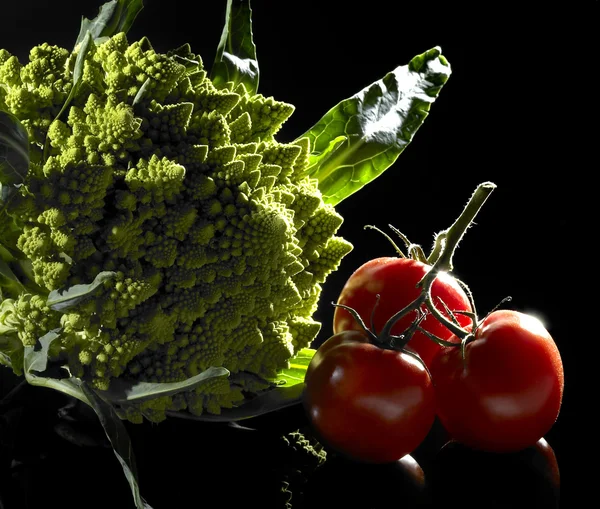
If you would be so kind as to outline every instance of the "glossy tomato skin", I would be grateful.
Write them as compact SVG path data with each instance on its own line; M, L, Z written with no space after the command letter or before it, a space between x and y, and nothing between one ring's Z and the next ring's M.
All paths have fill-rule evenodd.
M314 432L323 443L348 458L369 463L391 463L412 452L423 440L431 427L435 417L435 397L430 376L420 361L404 353L382 349L372 344L360 341L340 341L340 343L328 350L306 379L303 403Z
M559 414L564 387L564 375L561 357L555 342L539 320L529 315L510 310L501 310L491 313L476 332L475 340L467 344L464 365L459 348L445 347L434 359L430 367L431 373L435 386L438 417L452 438L459 442L472 448L490 452L515 452L533 445L551 429Z
M377 334L381 331L388 319L417 298L421 291L415 286L432 267L419 261L406 258L383 257L370 260L357 269L349 278L341 292L337 303L350 307L357 311L367 326L370 326L370 318L379 293L380 300L375 311L374 324ZM440 299L453 311L472 311L469 300L465 292L450 274L440 273L432 285L431 293L436 307L447 316ZM442 348L421 332L416 332L408 344L409 348L417 352L428 367L434 355ZM346 330L361 330L360 326L348 311L337 307L334 314L334 334ZM442 339L449 340L455 336L433 316L429 314L421 324L422 328ZM410 326L416 316L414 312L400 319L392 329L392 334L401 334ZM456 314L460 326L466 327L471 324L471 319L464 315Z

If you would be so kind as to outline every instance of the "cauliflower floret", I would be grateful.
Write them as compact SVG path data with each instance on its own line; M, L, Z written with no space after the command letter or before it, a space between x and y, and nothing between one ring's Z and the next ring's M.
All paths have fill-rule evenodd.
M6 209L18 248L30 261L31 278L39 287L39 295L14 295L10 334L28 347L49 330L60 328L52 356L67 366L73 375L87 378L97 389L105 389L118 377L147 382L180 382L215 366L226 368L231 376L214 378L187 392L120 408L121 415L133 421L163 419L167 411L187 408L191 413L217 413L243 401L245 393L262 390L299 350L311 344L321 325L312 319L321 291L321 283L351 249L351 244L335 236L343 218L324 203L316 181L304 176L310 150L308 138L287 144L273 138L293 110L291 105L245 91L244 86L215 88L202 67L202 62L184 46L166 55L155 52L146 38L130 45L123 33L103 41L97 41L84 58L80 87L60 119L55 118L71 87L75 53L46 45L36 47L25 67L6 52L0 52L0 102L28 126L32 148L40 151L47 139L45 158L36 163ZM91 283L100 274L110 274L93 293L60 312L46 308L48 292Z

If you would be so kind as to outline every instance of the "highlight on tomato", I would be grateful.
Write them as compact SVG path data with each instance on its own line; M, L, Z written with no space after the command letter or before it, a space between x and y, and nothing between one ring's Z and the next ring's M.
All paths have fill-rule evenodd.
M530 315L512 310L496 310L484 319L475 332L472 341L465 341L464 352L455 347L444 347L433 360L430 369L436 392L436 412L443 426L454 440L472 448L492 452L513 452L532 446L550 430L559 415L564 388L564 374L561 356L553 339L540 320Z

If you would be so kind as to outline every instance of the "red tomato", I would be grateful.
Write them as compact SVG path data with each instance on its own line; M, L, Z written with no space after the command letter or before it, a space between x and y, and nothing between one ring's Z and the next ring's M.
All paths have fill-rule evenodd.
M380 300L375 311L374 324L377 334L382 330L387 320L419 296L421 290L415 286L425 275L432 266L407 258L384 257L371 260L360 267L350 276L339 296L338 303L352 308L357 311L367 326L370 326L370 318L377 299L375 295L380 294ZM446 273L439 273L432 286L431 293L435 306L447 316L440 299L453 311L472 311L467 295L453 277ZM427 366L441 347L421 332L416 332L408 344L410 348L419 354ZM334 314L334 334L346 330L361 330L360 326L348 311L338 307ZM442 339L448 340L454 337L450 331L430 313L421 324L422 328ZM392 329L392 333L398 335L405 331L417 317L414 311L398 321ZM457 313L456 317L461 326L466 327L471 324L471 318Z
M533 445L548 432L556 420L561 406L564 384L563 364L558 349L551 336L539 320L529 315L509 310L500 310L492 313L476 331L474 341L467 344L464 365L459 348L445 347L434 359L430 367L431 374L435 385L438 417L448 432L456 441L473 448L493 452L506 452L517 451Z
M435 397L430 376L421 362L408 354L380 348L372 344L353 339L357 337L354 331L331 337L336 345L328 347L328 340L320 347L325 349L321 358L316 360L307 377L303 401L310 422L316 435L326 444L343 455L356 460L372 463L387 463L395 461L410 453L422 442L432 425L435 417Z

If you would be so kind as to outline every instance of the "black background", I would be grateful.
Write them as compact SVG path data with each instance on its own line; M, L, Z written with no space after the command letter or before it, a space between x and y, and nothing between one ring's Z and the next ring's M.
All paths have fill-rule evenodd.
M291 141L312 126L330 107L437 44L452 65L453 73L411 145L385 174L336 208L346 219L339 233L356 246L326 283L317 318L324 322L319 342L330 334L333 309L330 305L353 270L372 257L393 256L393 249L382 236L362 226L394 224L413 241L429 249L435 232L450 226L479 182L492 181L498 185L455 255L455 273L472 288L480 313L490 309L508 295L514 297L510 307L538 315L553 335L562 355L565 371L565 388L562 415L547 437L558 458L562 479L563 508L585 498L589 472L581 463L593 446L592 412L599 398L586 370L596 351L594 284L597 261L593 239L597 234L594 180L598 165L595 149L597 133L598 2L514 3L501 2L469 3L396 2L380 0L364 2L318 1L290 2L254 0L254 35L261 72L259 92L296 105L296 111L279 134L282 141ZM225 1L149 0L129 34L130 41L146 35L158 51L165 51L188 41L210 68L223 25ZM44 41L71 48L78 33L80 16L94 17L101 2L64 0L5 2L1 9L0 45L24 60L30 47Z

